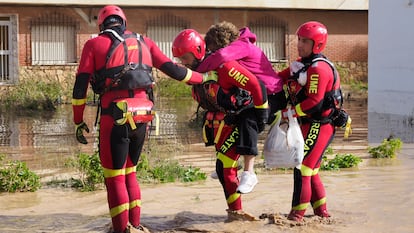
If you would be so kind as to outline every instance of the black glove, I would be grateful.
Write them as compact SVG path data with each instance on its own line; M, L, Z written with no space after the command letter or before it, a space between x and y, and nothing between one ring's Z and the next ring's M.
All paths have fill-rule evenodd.
M87 133L89 133L89 129L86 123L84 122L79 123L81 124L76 124L75 127L76 134L76 138L79 143L86 144L88 143L86 139L83 134L84 129Z
M221 107L225 109L227 111L236 111L235 100L236 99L232 98L233 93L229 91L228 93L225 92L222 87L218 87L220 88L217 91L216 100L217 98L217 104Z
M266 108L255 108L255 110L257 121L258 129L258 133L262 133L260 132L264 131L266 123L267 123L268 117L268 109Z
M220 87L217 93L217 103L226 110L232 113L236 113L236 114L247 108L253 107L252 98L249 92L243 89L235 87L231 89L228 93L225 93L223 89Z

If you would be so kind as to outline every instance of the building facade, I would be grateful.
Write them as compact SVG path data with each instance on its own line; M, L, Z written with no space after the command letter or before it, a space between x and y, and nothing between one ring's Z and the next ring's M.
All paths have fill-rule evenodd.
M179 31L186 28L193 28L202 33L206 32L212 24L222 21L229 21L240 27L248 26L258 37L257 43L265 52L272 62L279 63L287 63L297 58L295 32L298 26L304 22L311 20L316 20L325 24L328 28L329 36L325 53L331 60L346 65L352 63L349 67L366 67L368 56L368 1L317 1L312 4L307 1L272 1L236 1L210 1L206 3L197 0L193 1L177 1L174 6L170 6L171 2L166 0L147 3L133 3L129 1L121 1L116 4L122 7L128 19L127 24L128 29L151 37L168 56L172 58L171 49L172 41ZM93 1L86 3L79 1L49 1L45 0L32 3L26 0L18 0L11 2L0 0L0 86L12 86L27 78L37 78L56 79L63 85L68 85L73 83L74 76L84 43L99 33L96 20L99 9L106 4L112 4L104 1Z

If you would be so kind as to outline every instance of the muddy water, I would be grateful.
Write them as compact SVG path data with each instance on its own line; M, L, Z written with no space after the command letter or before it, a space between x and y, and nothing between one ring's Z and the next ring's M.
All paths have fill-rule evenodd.
M97 134L94 125L96 113L96 106L87 106L85 110L84 119L92 132L85 135L89 143L86 145L79 144L74 137L74 127L72 119L72 109L71 105L60 105L55 114L47 115L21 116L11 113L0 113L0 154L5 154L11 159L15 159L27 162L28 167L43 173L47 171L55 174L61 170L64 166L65 158L72 156L81 152L88 153L92 153L96 147L95 138ZM171 101L159 99L156 104L158 113L160 118L159 136L155 136L152 130L152 137L172 143L185 144L189 144L200 141L198 128L189 128L189 121L192 117L197 107L192 99L188 99Z
M409 207L414 205L412 171L414 164L414 144L406 144L397 159L383 160L365 159L358 169L345 169L339 172L322 172L328 196L328 207L332 216L331 221L322 221L312 215L310 208L302 225L296 225L285 219L289 209L293 181L291 172L262 172L258 174L259 182L253 193L243 195L244 209L257 216L264 214L274 214L277 220L268 218L255 222L241 222L223 223L226 217L224 197L218 181L210 178L203 182L188 185L180 184L148 185L142 186L143 196L142 222L154 232L316 232L414 232L414 224L412 220L414 214L414 209ZM105 232L108 222L105 192L79 193L53 189L43 189L35 193L0 194L0 232L34 232Z
M343 132L339 131L332 145L336 153L354 153L364 158L358 169L344 169L339 172L322 172L321 176L325 184L328 197L328 207L333 218L326 222L312 216L312 212L309 208L304 223L296 225L285 219L290 208L293 180L291 172L260 171L258 175L259 183L251 194L242 195L244 209L258 217L264 214L272 217L255 222L240 222L224 223L226 216L224 195L218 181L210 178L203 182L191 184L142 185L143 206L142 211L142 223L154 232L319 232L414 232L412 220L414 216L414 199L412 193L414 189L414 182L411 178L414 167L414 144L405 144L397 159L378 160L370 159L366 152L367 144L367 118L365 100L353 100L346 104L353 117L353 133L347 141L342 138ZM106 194L103 190L92 193L81 193L57 189L42 189L34 193L0 194L0 232L106 232L110 221L106 201ZM11 136L1 140L0 152L25 161L36 170L55 174L62 171L62 158L81 151L90 152L93 148L93 135L88 138L91 143L86 146L80 146L73 139L73 126L70 119L70 110L63 109L58 114L46 120L31 118L16 122L11 119L3 118L3 122L13 122L1 130ZM163 121L165 125L160 137L179 142L185 142L185 153L177 157L183 165L190 164L201 168L208 173L214 169L214 155L213 148L205 148L199 139L198 131L187 130L186 123L191 117L193 105L189 101L188 104L160 104L166 109ZM89 125L93 124L95 110L89 110ZM258 160L259 165L263 160Z

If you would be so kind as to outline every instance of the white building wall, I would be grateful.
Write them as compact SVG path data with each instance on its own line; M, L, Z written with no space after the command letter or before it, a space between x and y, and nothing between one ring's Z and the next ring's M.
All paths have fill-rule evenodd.
M414 42L414 0L371 0L369 3L369 17L368 68L368 140L371 144L380 142L391 135L400 138L405 142L414 142Z

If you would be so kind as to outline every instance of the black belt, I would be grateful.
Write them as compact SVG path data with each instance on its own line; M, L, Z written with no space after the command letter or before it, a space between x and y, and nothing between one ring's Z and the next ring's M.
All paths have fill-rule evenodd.
M300 117L299 120L301 123L312 123L319 122L321 124L325 124L332 123L332 119L331 119L328 117L323 118L321 119L317 119L306 117Z

